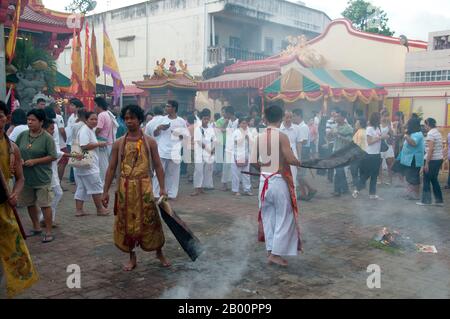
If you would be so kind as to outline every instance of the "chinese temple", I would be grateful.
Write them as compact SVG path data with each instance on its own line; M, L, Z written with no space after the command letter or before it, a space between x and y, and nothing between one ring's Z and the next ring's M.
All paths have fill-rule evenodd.
M307 41L304 36L289 38L290 44L286 50L278 55L264 60L254 61L240 61L225 68L223 74L217 77L203 81L199 83L199 90L208 92L209 98L226 100L240 110L246 112L255 99L262 108L265 103L281 103L287 108L304 107L307 112L327 110L330 104L352 112L356 108L360 108L368 112L369 105L373 105L378 108L387 94L386 90L351 70L333 70L325 68L326 62L325 58L307 45Z
M164 57L161 61L157 61L153 76L144 76L144 81L137 81L133 82L137 89L144 90L145 96L141 93L139 98L141 106L145 105L144 109L150 109L156 106L165 105L169 99L177 100L179 104L179 113L186 111L192 112L195 108L195 100L197 92L197 81L188 73L187 65L180 61L178 63L179 68L176 67L176 62L172 60L168 69L165 67L166 61Z
M45 8L41 0L23 0L19 2L21 6L18 28L16 58L11 65L6 66L7 84L7 89L14 88L15 95L19 98L21 106L25 109L30 108L35 98L38 94L47 93L49 86L49 77L48 72L53 72L54 68L52 65L63 51L70 41L73 35L74 27L78 30L83 24L84 17L79 16L80 21L73 21L71 14L58 12ZM6 42L15 17L17 0L0 1L0 23L4 23ZM36 61L33 61L34 55L23 48L34 50L40 50L48 53L46 57L36 56ZM60 84L56 82L51 86L57 91ZM57 74L52 76L57 82Z
M70 21L71 14L58 12L45 8L41 0L21 0L22 11L19 24L19 36L24 35L30 35L33 43L37 47L42 48L50 52L56 60L69 43L73 34L73 28L69 27L68 21ZM0 16L0 20L5 24L5 28L10 29L17 0L10 0L8 1L1 1ZM5 31L6 37L9 33ZM84 22L80 21L81 26Z

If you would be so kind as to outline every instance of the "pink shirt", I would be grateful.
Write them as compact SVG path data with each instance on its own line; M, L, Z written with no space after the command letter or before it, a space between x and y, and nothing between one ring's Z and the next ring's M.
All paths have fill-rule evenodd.
M98 120L97 129L101 129L97 135L99 137L100 137L108 142L108 144L112 145L114 141L113 134L113 123L107 111L105 111L98 114Z

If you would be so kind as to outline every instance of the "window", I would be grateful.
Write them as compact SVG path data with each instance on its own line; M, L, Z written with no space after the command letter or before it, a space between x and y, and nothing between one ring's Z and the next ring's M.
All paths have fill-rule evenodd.
M405 75L405 81L408 82L431 82L446 81L450 81L450 70L442 70L438 71L416 72L407 72Z
M264 48L265 53L270 54L274 53L273 52L273 39L271 38L266 37L265 40L265 50Z
M230 36L229 40L229 44L231 48L241 48L241 39L239 38Z
M134 36L132 37L123 38L119 39L119 57L134 57L135 53L135 40L134 42L135 37Z
M444 35L446 36L442 36L436 37L434 39L434 50L443 50L450 49L450 42L449 40L450 36L448 35Z
M72 48L70 47L66 48L65 47L64 53L64 57L65 65L70 65L72 62L72 57L71 59L72 53Z

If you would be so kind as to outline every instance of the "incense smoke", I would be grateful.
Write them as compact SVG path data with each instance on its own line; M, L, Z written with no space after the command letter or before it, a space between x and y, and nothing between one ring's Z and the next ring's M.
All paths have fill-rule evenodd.
M251 249L251 245L255 243L254 223L252 224L250 218L243 218L234 223L222 233L210 238L204 248L204 252L188 271L184 273L176 286L164 292L160 298L165 299L214 299L223 298L232 291L233 285L239 281L247 270L249 263L249 252Z

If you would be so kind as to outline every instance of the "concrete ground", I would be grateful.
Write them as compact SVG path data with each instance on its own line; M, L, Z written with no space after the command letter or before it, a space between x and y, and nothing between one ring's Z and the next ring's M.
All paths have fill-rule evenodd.
M26 240L41 278L39 282L18 298L251 298L450 298L450 191L444 189L445 207L418 207L415 203L401 198L402 188L379 186L379 193L385 201L369 201L366 193L355 201L351 196L331 197L332 187L322 176L316 176L313 181L320 191L317 197L310 202L300 202L300 225L304 242L304 253L294 258L288 258L290 264L286 269L266 264L265 245L257 242L257 196L237 198L230 193L215 190L199 197L189 197L192 189L186 178L181 179L180 196L172 205L181 218L186 222L204 245L205 253L193 264L165 226L166 244L163 250L174 265L168 269L162 268L153 254L138 250L138 266L135 271L128 273L122 271L122 265L129 257L114 246L112 237L113 217L98 217L94 214L83 218L75 217L73 194L74 186L64 182L63 186L68 188L59 207L57 218L56 239L52 244L42 244L37 237ZM391 250L374 247L372 237L383 227L396 230L416 243L435 245L439 253L433 254L404 250ZM381 288L369 289L367 285L367 267L373 263L381 267ZM68 277L67 266L77 264L81 271L81 288L68 289L66 282ZM20 209L25 228L30 230L30 222L25 210ZM87 207L94 213L94 205L90 202Z

